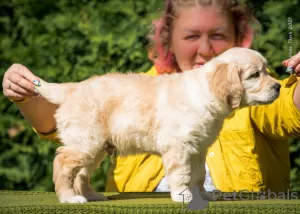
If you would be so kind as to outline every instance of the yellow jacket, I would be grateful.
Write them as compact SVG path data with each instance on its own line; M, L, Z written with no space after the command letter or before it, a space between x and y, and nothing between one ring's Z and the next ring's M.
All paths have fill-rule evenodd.
M248 107L236 111L225 120L221 133L214 144L209 148L206 160L210 169L212 179L217 189L223 191L234 191L245 190L252 191L271 190L275 192L285 191L289 188L290 176L289 149L288 138L298 138L300 135L300 111L295 107L292 99L294 90L298 82L296 76L292 75L281 82L282 87L280 97L273 103L269 105ZM148 154L142 154L140 155L121 157L117 157L108 174L106 189L109 192L142 192L153 191L164 175L164 171L161 159L159 156ZM41 138L46 138L55 139L55 132L48 135L39 134ZM154 67L145 74L153 76L158 75Z

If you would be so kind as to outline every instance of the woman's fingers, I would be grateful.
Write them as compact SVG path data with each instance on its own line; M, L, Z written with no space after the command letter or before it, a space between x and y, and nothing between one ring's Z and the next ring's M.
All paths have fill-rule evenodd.
M287 66L287 64L289 60L285 60L282 62L282 66L283 64L286 68Z
M293 68L296 73L300 73L300 66L299 68L300 62L300 52L294 56L290 59L288 63L288 67L291 67L289 66L293 67Z
M29 89L26 89L31 87L27 85L29 85L32 83L25 83L17 84L13 82L8 82L7 85L7 89L12 92L9 92L15 94L20 94L24 96L35 96L36 94L37 93L33 92ZM19 82L28 81L24 79ZM21 87L25 85L26 86L25 88Z
M288 59L283 61L282 64L287 67L287 71L291 73L295 73L294 72L298 75L300 75L300 52L297 53L297 54Z
M20 64L14 64L5 72L2 84L3 90L4 95L10 99L22 99L34 96L38 95L34 92L34 81L39 81L39 78L37 77L29 70L24 66Z
M20 64L14 64L13 67L15 71L16 72L21 76L29 81L29 82L34 83L35 80L39 81L39 78L32 73L29 69L24 66Z
M28 96L23 94L14 92L15 91L10 91L7 97L8 98L14 100L19 100L27 98Z
M29 92L34 93L34 83L29 81L26 77L25 79L19 72L14 72L8 80L11 85L11 90L15 90L13 91L23 93L25 94ZM15 87L12 86L15 85Z

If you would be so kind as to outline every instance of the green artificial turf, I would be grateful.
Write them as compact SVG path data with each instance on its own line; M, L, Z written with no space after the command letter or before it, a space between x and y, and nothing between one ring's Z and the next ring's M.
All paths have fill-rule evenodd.
M237 213L247 214L248 213L261 213L265 214L270 213L276 213L280 214L285 213L291 213L293 214L300 213L300 200L277 200L273 199L269 200L250 200L228 201L220 200L213 202L209 202L209 206L203 210L191 211L187 209L187 204L176 203L171 200L169 193L104 193L109 199L109 201L99 202L91 202L83 204L62 204L57 200L56 195L52 192L11 191L0 191L0 213L24 214L27 213L106 213L137 213L141 214L146 213L200 213L218 213L222 214L226 213L230 214Z

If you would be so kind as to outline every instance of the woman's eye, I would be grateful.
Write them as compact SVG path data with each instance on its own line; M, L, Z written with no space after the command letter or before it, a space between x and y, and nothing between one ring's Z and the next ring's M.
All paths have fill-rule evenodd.
M188 35L190 36L186 36L185 39L188 40L195 40L199 38L199 35Z
M254 78L260 77L259 76L259 72L255 72L255 73L250 76Z
M224 39L225 37L225 35L221 34L213 34L212 37L214 39Z

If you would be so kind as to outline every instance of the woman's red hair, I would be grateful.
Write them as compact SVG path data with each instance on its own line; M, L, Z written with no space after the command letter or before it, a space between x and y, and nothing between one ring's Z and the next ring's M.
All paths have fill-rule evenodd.
M175 60L173 55L168 49L166 52L165 48L160 40L161 36L161 31L164 25L164 21L162 17L161 19L153 21L154 29L155 29L153 37L152 37L154 42L153 49L154 50L150 51L149 58L153 60L155 66L158 73L159 74L176 72L174 71L175 65Z

